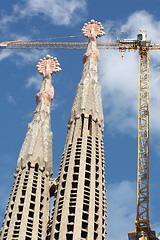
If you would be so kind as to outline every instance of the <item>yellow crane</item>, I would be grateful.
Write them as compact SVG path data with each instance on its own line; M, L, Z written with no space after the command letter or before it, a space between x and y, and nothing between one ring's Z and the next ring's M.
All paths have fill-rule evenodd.
M135 223L135 229L133 232L129 232L128 235L129 240L153 240L157 239L156 236L155 231L151 230L149 216L149 113L150 99L149 95L150 93L149 89L150 85L149 81L150 79L150 59L149 54L150 50L160 50L160 44L155 44L150 42L147 38L146 32L142 30L138 35L136 39L126 39L120 40L116 42L110 42L98 43L98 48L103 49L118 49L123 57L125 51L139 51L139 81L138 114L138 157L137 180L137 213ZM65 49L84 49L88 46L86 42L56 42L48 41L44 42L32 41L22 41L12 41L0 42L0 49Z

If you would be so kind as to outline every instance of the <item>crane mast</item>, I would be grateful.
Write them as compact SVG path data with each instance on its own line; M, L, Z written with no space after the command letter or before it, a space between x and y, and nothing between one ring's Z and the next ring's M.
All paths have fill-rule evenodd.
M149 49L146 41L140 43L139 50L139 80L138 103L138 157L137 180L137 214L135 222L135 231L128 234L130 240L155 240L156 238L155 231L152 231L150 227L149 212L149 118L150 96L150 64Z
M139 67L140 74L139 79L138 114L138 161L137 184L137 215L135 223L136 227L137 240L143 231L147 237L151 236L150 235L149 209L149 102L149 68L150 70L149 64L150 60L149 53L148 49L145 47L141 47L139 51L139 57L140 57L139 61L140 69Z

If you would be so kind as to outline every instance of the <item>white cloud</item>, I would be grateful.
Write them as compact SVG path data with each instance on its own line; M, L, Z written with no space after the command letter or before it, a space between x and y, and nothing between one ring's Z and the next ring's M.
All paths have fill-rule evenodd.
M16 101L12 95L11 94L10 92L7 96L7 99L8 103L15 105L16 105Z
M14 5L13 8L12 14L10 14L10 16L6 15L3 13L1 13L1 30L5 29L10 23L19 21L18 20L18 19L28 17L39 16L44 17L51 20L51 22L55 25L65 25L67 26L72 24L73 25L82 20L85 14L86 10L87 1L85 0L50 0L42 1L44 0L29 0L27 1L22 1L25 3L19 3Z
M2 61L7 58L8 58L13 55L13 51L8 49L6 49L8 50L4 49L0 51L0 61Z
M108 211L107 224L107 239L110 240L120 239L121 240L128 240L128 232L130 232L134 231L135 227L136 211L136 182L134 182L126 180L122 180L122 181L117 183L111 184L107 186L107 205ZM156 213L156 219L154 216L153 209L156 210L152 205L154 201L153 200L159 184L156 184L154 187L151 183L151 197L152 195L150 202L151 204L150 211L151 229L157 232L159 232L159 227L157 215Z
M7 59L11 59L9 60L14 61L14 64L18 65L16 66L21 66L25 65L25 66L32 63L32 64L35 63L35 65L38 63L39 59L44 57L48 54L48 50L43 49L45 50L30 49L26 50L27 49L22 50L12 49L2 49L0 52L0 61L6 60Z
M29 88L33 86L34 87L38 90L40 89L40 86L42 82L42 77L41 76L37 74L37 75L32 76L26 80L26 85L25 83L26 88Z
M84 0L60 0L62 1L56 0L45 0L47 1L39 0L28 0L24 9L24 6L18 8L18 12L23 16L39 15L40 14L50 18L54 24L61 25L67 25L75 23L80 18L81 18L84 13L86 9L86 1Z
M133 38L138 31L138 30L143 29L147 31L148 33L148 37L152 39L155 42L159 42L160 36L160 31L159 33L160 25L160 21L155 20L154 17L154 16L143 10L141 11L137 11L130 15L128 19L125 23L121 25L120 31L130 31L130 34Z
M137 92L138 86L137 88L138 70L137 58L136 54L126 53L126 56L122 60L119 52L108 51L103 53L101 59L100 69L100 73L101 77L104 103L104 107L107 109L107 113L105 119L107 127L112 130L123 132L123 131L132 132L136 128L137 122L136 118L137 114Z
M109 50L101 52L100 71L100 77L102 85L104 105L107 110L105 115L107 128L109 126L111 131L116 132L136 134L137 124L137 100L138 96L139 68L139 64L138 53L134 52L126 52L122 60L120 54L117 50ZM139 11L134 13L129 17L127 21L123 23L113 22L106 22L105 26L106 32L114 30L116 32L125 31L129 30L126 37L135 39L139 29L143 29L147 30L148 34L148 38L152 40L153 43L156 43L160 41L160 21L155 20L154 17L145 11ZM157 67L160 63L159 59L160 55L160 51L151 51L151 97L151 109L150 113L151 125L151 133L158 134L160 133L159 123L160 115L160 97L159 93L160 85L160 69ZM110 37L108 34L103 40L108 41ZM117 39L112 39L115 41Z
M107 239L109 240L116 239L127 240L128 238L127 236L128 232L133 231L135 226L134 227L134 222L136 215L136 185L134 182L126 181L122 181L122 182L114 184L109 185L107 189L108 209L108 214L107 221L108 225L107 230L108 234Z
M18 58L14 58L14 62L15 61L17 65L22 65L26 64L35 63L35 65L38 63L39 59L45 57L48 53L48 51L47 50L43 50L29 49L30 50L23 49L25 50L16 51L14 52L17 57Z
M5 31L7 27L10 23L15 22L14 15L15 14L11 15L7 15L2 12L0 12L0 16L1 20L0 29L1 31L5 32Z

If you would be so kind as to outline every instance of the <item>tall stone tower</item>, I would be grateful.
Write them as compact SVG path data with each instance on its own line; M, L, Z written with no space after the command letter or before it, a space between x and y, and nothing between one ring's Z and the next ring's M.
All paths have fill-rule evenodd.
M54 94L54 90L51 81L51 74L60 71L59 63L56 58L53 58L48 55L44 58L40 60L37 66L39 71L43 75L43 79L40 91L37 95L36 101L37 103L32 122L29 124L27 133L19 155L13 188L9 200L4 220L0 237L3 240L80 240L84 239L93 240L105 240L106 218L105 170L103 136L103 130L104 124L100 89L100 85L98 79L98 65L99 55L96 43L96 38L102 36L104 33L101 23L93 20L84 25L82 30L85 37L89 38L87 49L83 59L84 67L81 80L78 86L69 121L67 138L60 166L59 174L56 180L56 186L51 182L52 168L52 133L50 129L50 108ZM54 194L55 199L52 216L50 220L50 196Z
M50 129L50 108L54 94L54 90L51 81L51 77L52 73L57 73L60 69L59 64L56 58L53 58L48 55L43 59L41 59L37 66L39 71L43 75L43 79L40 91L37 95L36 101L37 103L32 122L29 124L27 133L19 155L13 188L9 200L1 232L1 239L6 240L45 240L46 238L50 212L50 208L49 179L52 173L52 133Z
M93 240L105 240L106 216L106 205L105 182L105 170L103 136L103 116L101 100L100 87L98 79L98 65L99 55L96 43L96 38L102 36L104 33L101 23L92 20L83 26L82 30L85 37L89 38L88 47L83 59L84 67L80 83L78 84L76 96L71 111L68 127L68 133L60 167L58 179L58 186L55 200L51 225L50 240L80 240L84 239Z

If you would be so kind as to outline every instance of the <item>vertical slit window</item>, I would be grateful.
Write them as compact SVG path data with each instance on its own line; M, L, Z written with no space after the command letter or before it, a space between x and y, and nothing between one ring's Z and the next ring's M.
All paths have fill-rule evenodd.
M82 114L81 117L82 124L81 133L81 137L82 137L84 125L84 114Z

